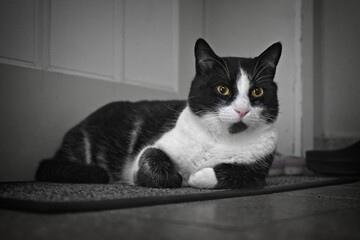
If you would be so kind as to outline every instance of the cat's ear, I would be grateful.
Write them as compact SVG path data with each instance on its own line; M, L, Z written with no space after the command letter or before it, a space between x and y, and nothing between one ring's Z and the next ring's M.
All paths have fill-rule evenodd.
M196 69L197 73L205 73L209 70L213 68L215 64L219 61L219 57L213 51L210 46L205 40L200 38L196 42L194 50L195 54L196 64Z
M275 68L277 65L279 61L282 51L282 44L279 42L273 44L269 47L258 57L261 62L264 63L268 64L273 67Z

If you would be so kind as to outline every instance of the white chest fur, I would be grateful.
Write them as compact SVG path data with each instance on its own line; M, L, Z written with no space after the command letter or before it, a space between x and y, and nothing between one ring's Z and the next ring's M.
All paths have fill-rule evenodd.
M275 150L277 138L277 132L271 124L258 129L247 129L246 131L236 134L230 134L227 127L222 125L214 120L214 116L209 117L211 124L205 118L194 115L187 106L180 115L175 128L163 135L154 145L154 147L161 149L172 159L177 166L186 183L191 174L203 168L209 167L213 167L218 164L223 163L251 163L271 153Z

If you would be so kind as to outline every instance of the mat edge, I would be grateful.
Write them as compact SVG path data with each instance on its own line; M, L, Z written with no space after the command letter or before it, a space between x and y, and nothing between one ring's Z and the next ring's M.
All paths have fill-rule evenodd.
M73 213L96 211L100 211L150 206L181 203L223 199L250 196L261 195L291 191L342 184L351 183L360 181L360 177L346 177L313 182L309 182L297 184L276 186L259 189L246 189L222 190L213 192L184 194L179 195L159 196L142 197L134 198L112 199L101 200L81 201L57 202L4 198L0 198L0 208L3 209L35 213L50 214Z

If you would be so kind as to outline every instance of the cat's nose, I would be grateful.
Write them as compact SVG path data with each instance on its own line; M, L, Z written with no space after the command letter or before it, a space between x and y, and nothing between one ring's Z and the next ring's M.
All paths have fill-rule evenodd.
M234 109L239 115L241 119L245 117L245 116L249 111L249 109Z

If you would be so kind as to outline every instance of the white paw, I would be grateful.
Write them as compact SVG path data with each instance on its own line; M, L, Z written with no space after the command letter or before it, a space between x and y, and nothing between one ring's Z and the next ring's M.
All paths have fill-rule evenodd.
M191 175L188 182L191 187L200 188L214 188L217 184L218 182L213 168L204 168L200 170Z

